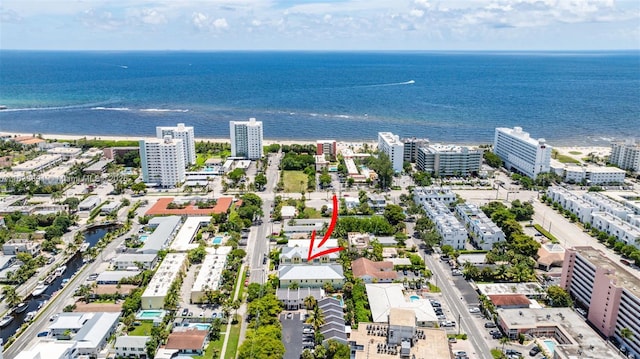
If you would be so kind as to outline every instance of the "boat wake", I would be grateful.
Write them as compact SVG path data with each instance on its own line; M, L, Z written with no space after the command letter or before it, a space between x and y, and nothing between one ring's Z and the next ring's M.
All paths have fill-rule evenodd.
M8 108L1 111L4 112L11 112L34 111L49 111L60 110L79 109L88 108L95 109L99 109L99 107L94 107L97 106L107 104L104 102L99 103L80 104L76 105L58 106L40 107L18 108Z
M187 109L161 109L151 108L149 109L140 109L141 112L178 112L185 113L190 111Z
M130 111L130 109L126 107L92 107L91 110L95 110L110 111Z
M362 85L358 85L352 87L359 88L380 87L397 86L408 85L415 84L415 80L411 80L403 82L387 83L380 84Z

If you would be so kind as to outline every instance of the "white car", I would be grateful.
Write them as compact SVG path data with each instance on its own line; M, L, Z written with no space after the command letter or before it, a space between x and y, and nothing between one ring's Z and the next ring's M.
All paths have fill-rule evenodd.
M480 313L480 309L477 307L473 307L469 308L469 313Z

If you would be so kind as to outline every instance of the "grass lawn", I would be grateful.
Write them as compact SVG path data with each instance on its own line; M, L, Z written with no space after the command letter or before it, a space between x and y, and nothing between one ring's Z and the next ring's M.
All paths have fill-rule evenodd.
M542 227L542 226L538 224L534 224L535 229L537 230L544 236L551 240L552 243L559 243L559 240L549 232Z
M306 218L314 219L318 218L322 218L322 216L320 212L314 208L309 207L305 207L304 212L304 213L306 216Z
M239 285L240 287L238 295L238 300L241 301L242 301L243 297L243 293L245 289L244 283L246 279L247 275L247 268L245 267L243 267L242 274L242 278L240 282L236 282L236 285ZM235 294L236 287L235 289L234 287L234 291L232 295ZM230 298L233 299L233 298L234 297Z
M565 155L560 154L556 154L555 159L562 163L574 163L579 164L580 162L580 161L572 157Z
M575 151L570 151L569 153L572 155L581 155L582 153L583 152Z
M226 334L221 334L220 339L216 341L210 342L209 343L207 347L203 356L193 356L194 359L203 359L216 358L220 355L225 335ZM214 358L214 353L216 354Z
M230 330L228 343L227 344L227 349L225 355L225 359L235 359L237 350L238 348L240 332L240 323L232 325Z
M283 175L284 189L285 192L292 192L299 193L305 191L306 193L308 176L301 171L284 171Z
M198 153L196 159L196 166L199 167L204 167L205 163L206 160L210 157L209 154L203 153Z
M133 331L129 332L130 337L131 336L148 336L151 334L151 330L154 324L150 321L142 321L140 326L135 326Z

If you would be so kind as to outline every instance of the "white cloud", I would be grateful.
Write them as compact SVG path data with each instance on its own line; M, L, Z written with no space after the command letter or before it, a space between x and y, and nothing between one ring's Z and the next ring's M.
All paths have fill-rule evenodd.
M144 9L143 11L142 9L141 19L144 23L154 25L158 25L165 24L167 23L167 19L164 14L161 13L154 9Z
M424 11L419 9L412 9L409 13L410 16L420 18L424 16Z
M226 29L229 27L227 22L225 18L217 18L219 19L215 19L212 24L215 29L221 30Z

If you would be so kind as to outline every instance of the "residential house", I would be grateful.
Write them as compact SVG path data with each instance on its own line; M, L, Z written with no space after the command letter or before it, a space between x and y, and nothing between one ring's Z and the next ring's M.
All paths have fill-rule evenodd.
M146 344L150 338L149 336L132 336L124 335L116 338L116 341L114 346L116 357L137 358L146 359Z
M375 262L363 257L352 262L352 266L353 276L361 279L366 283L390 283L397 279L397 272L393 270L393 263L385 261L381 262Z
M279 272L280 288L287 288L295 282L301 288L321 288L327 284L331 284L335 288L342 288L344 281L343 269L341 265L333 264L323 264L319 265L304 266L298 265L288 265L280 266Z
M203 355L208 342L208 330L200 330L193 328L186 328L183 330L176 330L169 335L165 348L176 350L178 354L188 354Z

